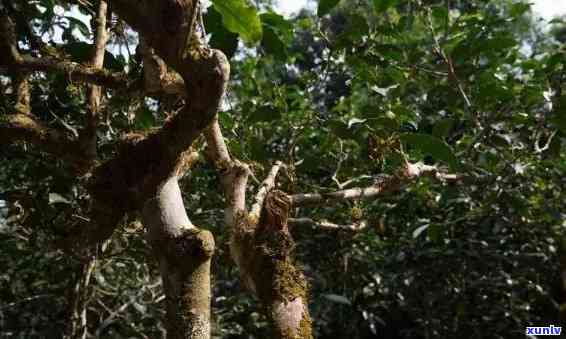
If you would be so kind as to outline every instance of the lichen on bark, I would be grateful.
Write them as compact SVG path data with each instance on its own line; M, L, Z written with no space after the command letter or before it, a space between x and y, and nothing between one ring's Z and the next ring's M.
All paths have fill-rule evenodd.
M307 305L308 295L308 283L299 266L294 262L292 253L294 248L294 242L288 229L287 221L290 207L290 201L286 194L277 190L273 190L267 195L258 225L256 225L244 215L239 216L234 226L231 245L234 258L238 261L244 283L255 293L264 306L272 324L273 330L273 338L282 339L307 339L312 338L312 327Z
M169 339L192 338L208 338L210 334L210 302L211 298L210 281L210 265L215 246L212 234L208 231L192 227L184 228L180 236L163 240L152 242L154 251L159 259L167 298L167 331Z

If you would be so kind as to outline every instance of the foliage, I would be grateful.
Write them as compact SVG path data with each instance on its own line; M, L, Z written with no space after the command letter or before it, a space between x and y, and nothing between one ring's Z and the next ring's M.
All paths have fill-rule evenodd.
M316 13L304 11L289 20L277 14L267 1L257 10L244 0L214 1L203 19L212 45L231 56L233 78L220 120L233 156L252 164L255 176L261 179L274 161L281 160L289 165L280 187L290 193L336 190L349 180L347 187L368 186L383 175L395 175L405 158L466 175L466 181L450 185L426 177L397 193L374 200L296 209L293 215L349 223L361 218L369 220L370 227L356 234L301 228L291 230L298 243L296 250L311 285L311 309L317 338L513 338L523 335L525 326L559 324L559 306L566 302L559 280L559 258L565 236L566 118L564 22L556 20L548 33L537 25L526 2L481 0L456 2L403 0L320 1ZM87 198L80 188L80 179L72 178L59 161L24 145L0 148L0 198L9 204L4 216L0 215L0 266L5 268L0 277L0 336L53 337L64 327L65 294L78 263L55 248L58 236L78 218ZM161 333L162 302L155 267L133 215L115 238L95 271L89 315L89 331L105 337L158 337ZM220 184L212 165L202 159L183 182L183 190L193 223L213 230L219 248L215 260L213 312L216 338L264 338L269 336L257 303L245 293L230 262L222 221ZM90 32L86 23L68 16L71 7L60 1L31 1L11 9L31 23L32 29L73 60L82 61ZM100 150L107 157L123 133L160 126L165 119L166 99L142 100L107 89L103 111L106 120L99 129ZM32 109L44 122L73 129L85 124L85 88L61 75L32 75ZM126 72L134 79L141 77L138 58L126 55L138 38L118 21L112 25L113 43L108 49L108 68ZM0 117L15 103L7 76L1 78ZM18 33L24 50L29 38L24 30ZM82 5L74 9L91 14L91 7ZM56 40L52 27L61 27L60 38Z

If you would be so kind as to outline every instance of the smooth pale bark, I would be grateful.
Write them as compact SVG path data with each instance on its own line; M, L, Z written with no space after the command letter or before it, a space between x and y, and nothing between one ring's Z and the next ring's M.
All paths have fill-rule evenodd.
M177 177L173 176L164 182L158 190L156 196L145 203L142 214L143 222L147 230L147 236L159 265L166 297L166 309L167 317L166 322L168 339L205 339L210 338L210 303L211 299L210 270L211 259L214 251L214 242L212 234L205 230L200 230L191 223L185 211Z

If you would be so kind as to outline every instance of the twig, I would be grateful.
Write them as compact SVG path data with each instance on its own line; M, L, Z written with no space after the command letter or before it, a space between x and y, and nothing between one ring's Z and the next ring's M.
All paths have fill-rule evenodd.
M341 168L342 162L346 159L347 155L344 155L343 148L343 144L342 140L339 140L340 152L338 158L338 162L336 168L336 169L333 174L331 179L336 183L339 189L341 189L344 187L340 182L337 177L339 172Z
M288 218L288 224L293 227L302 226L306 226L310 227L314 229L320 229L334 231L339 230L355 232L358 232L368 227L368 223L366 220L362 220L356 223L350 224L337 224L324 220L317 221L309 218Z
M539 134L535 141L534 147L535 149L535 153L541 153L545 151L549 148L552 141L554 137L557 133L557 130L556 130L551 133L551 134L543 147L540 147L540 140L542 133Z
M471 101L468 96L464 90L463 86L456 73L454 67L452 60L446 54L442 48L436 34L432 20L430 10L428 13L428 23L433 39L435 45L434 49L437 54L442 57L443 60L448 67L448 71L449 79L453 80L456 84L459 91L466 104L467 108L471 109L473 105Z
M62 119L58 116L50 109L49 108L49 113L64 127L69 131L70 131L75 138L78 138L79 136L79 135L78 131L64 120Z
M282 162L277 161L270 171L268 175L262 184L256 195L254 204L251 209L250 216L253 220L258 220L266 197L269 192L275 185L275 180L281 168L284 166Z
M52 295L48 294L40 294L42 295L38 295L26 298L13 302L5 304L1 306L0 305L0 310L6 309L17 305L29 302L35 300L50 297L52 297Z

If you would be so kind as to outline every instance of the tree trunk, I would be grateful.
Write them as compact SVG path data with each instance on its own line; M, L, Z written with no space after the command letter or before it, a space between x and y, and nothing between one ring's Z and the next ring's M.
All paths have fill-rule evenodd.
M303 274L293 261L292 251L294 247L294 242L289 232L287 221L290 207L289 197L281 191L273 190L267 195L258 226L250 228L245 220L250 218L241 217L241 222L237 222L231 241L232 251L239 264L244 282L258 297L266 309L266 313L272 324L274 339L312 339L312 324L308 309L308 284Z
M192 225L185 211L177 177L171 177L159 187L156 197L146 202L142 213L143 221L148 233L148 238L160 268L166 300L166 323L168 339L188 338L195 339L205 339L210 338L210 303L211 299L210 270L211 259L214 251L214 240L212 234L205 230L201 230Z

